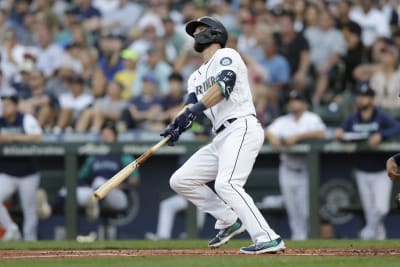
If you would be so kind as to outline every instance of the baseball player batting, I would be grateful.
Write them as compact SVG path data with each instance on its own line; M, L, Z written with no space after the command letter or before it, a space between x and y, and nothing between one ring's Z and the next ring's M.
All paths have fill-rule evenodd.
M197 115L203 112L211 121L216 134L211 143L203 147L195 153L171 176L170 183L172 189L192 202L202 211L209 213L216 218L215 228L220 232L209 242L208 246L214 248L220 247L229 241L234 236L246 230L254 243L250 246L241 248L239 252L247 254L274 253L286 249L283 240L271 228L255 205L253 199L245 191L243 187L251 171L264 139L263 129L255 116L255 110L249 85L247 68L238 52L229 48L225 48L228 36L226 28L218 21L210 17L202 17L186 24L186 32L194 38L194 49L201 54L205 63L189 77L186 107L161 134L161 136L172 136L167 144L172 145L178 140L181 133L190 128ZM215 179L215 192L205 184Z

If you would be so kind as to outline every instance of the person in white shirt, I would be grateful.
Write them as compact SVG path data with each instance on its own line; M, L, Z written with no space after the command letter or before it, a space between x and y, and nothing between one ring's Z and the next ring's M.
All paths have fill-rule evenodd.
M351 10L349 15L350 19L357 23L361 26L362 30L362 42L365 47L370 47L378 37L390 37L391 33L388 19L385 16L383 12L373 7L373 0L361 0L361 6L357 6Z
M281 161L279 169L279 182L287 212L291 231L291 238L294 240L304 240L308 238L309 198L308 200L309 184L309 176L306 164L306 155L286 153L281 153ZM271 145L275 148L290 146L307 139L324 138L325 134L326 126L318 115L307 110L308 106L307 101L304 95L296 91L292 91L289 95L288 109L289 113L278 118L266 129L265 134Z
M84 81L82 77L77 75L71 79L70 84L70 92L67 92L60 95L58 100L59 102L61 111L58 117L57 125L55 128L55 133L58 133L74 123L82 112L84 110L93 102L93 96L84 92Z

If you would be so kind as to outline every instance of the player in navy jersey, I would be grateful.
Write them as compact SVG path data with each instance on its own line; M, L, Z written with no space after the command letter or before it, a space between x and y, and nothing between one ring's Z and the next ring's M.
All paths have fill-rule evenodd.
M39 185L40 177L37 168L35 159L31 157L3 157L0 161L0 223L6 231L2 239L6 241L22 239L18 226L12 220L7 210L3 204L4 201L12 196L16 190L18 191L23 214L23 239L31 241L37 239L37 230L38 218L36 210L36 191ZM18 112L18 97L14 94L2 95L2 115L0 118L0 143L29 142L40 142L42 139L42 131L37 120L31 115Z
M392 186L392 182L387 177L384 163L375 159L375 155L361 154L356 154L354 160L356 169L355 176L360 197L366 220L366 224L360 233L360 238L365 239L386 239L386 232L383 221L390 208L390 198ZM356 103L357 111L348 117L344 122L340 128L335 131L335 138L343 140L357 138L367 140L369 146L373 148L380 144L385 139L400 135L400 123L390 116L375 106L374 101L375 92L366 82L357 88L356 95Z

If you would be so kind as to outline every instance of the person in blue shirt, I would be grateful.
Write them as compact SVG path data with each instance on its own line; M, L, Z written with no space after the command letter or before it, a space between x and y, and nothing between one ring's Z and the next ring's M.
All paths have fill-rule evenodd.
M353 155L356 169L355 174L356 181L361 200L366 222L365 226L360 232L360 239L376 239L380 240L386 238L386 233L384 223L384 219L388 212L390 207L390 198L392 186L392 182L388 179L384 163L375 159L375 155L371 154L360 154ZM383 111L375 106L374 101L375 91L370 87L368 83L362 83L356 90L356 106L357 110L347 118L341 126L336 130L334 135L336 139L343 140L347 140L355 138L360 139L365 139L371 148L375 148L385 139L400 135L400 123Z

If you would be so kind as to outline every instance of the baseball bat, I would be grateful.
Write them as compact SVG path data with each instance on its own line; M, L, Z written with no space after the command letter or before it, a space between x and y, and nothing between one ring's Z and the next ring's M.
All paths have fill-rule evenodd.
M98 188L93 194L94 198L98 200L102 199L110 192L115 188L119 186L124 180L128 178L130 174L149 158L151 156L161 147L166 143L167 143L171 136L166 136L160 141L144 153L138 158L132 162L122 169L117 173Z

